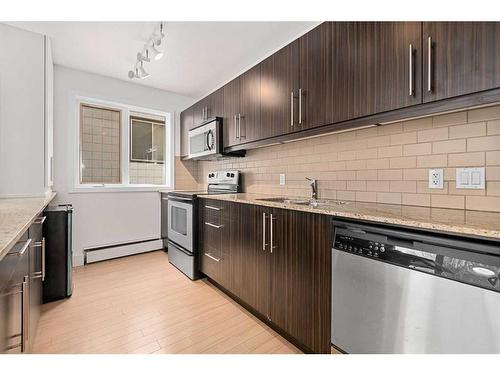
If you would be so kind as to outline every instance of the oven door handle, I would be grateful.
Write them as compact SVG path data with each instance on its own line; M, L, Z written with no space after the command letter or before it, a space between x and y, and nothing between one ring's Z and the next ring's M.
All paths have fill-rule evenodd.
M169 196L168 199L168 201L172 201L174 202L176 201L186 203L192 203L193 201L193 199L189 198L185 198L174 196Z

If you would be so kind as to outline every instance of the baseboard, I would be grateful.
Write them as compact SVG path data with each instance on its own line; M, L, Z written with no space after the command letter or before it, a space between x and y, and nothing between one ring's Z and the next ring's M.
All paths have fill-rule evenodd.
M150 240L139 241L130 243L118 244L104 247L84 249L83 264L88 264L101 261L137 254L151 251L161 249L164 247L161 239L152 239Z

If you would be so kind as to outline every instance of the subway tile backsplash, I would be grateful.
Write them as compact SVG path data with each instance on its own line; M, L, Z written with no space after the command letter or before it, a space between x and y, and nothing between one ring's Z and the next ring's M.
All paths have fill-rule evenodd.
M329 135L247 151L246 158L233 158L216 162L198 162L196 166L182 167L191 171L200 187L206 185L208 171L223 169L239 169L244 173L243 190L250 193L260 193L287 196L307 196L311 193L305 176L318 178L319 198L325 198L433 207L496 211L500 212L500 105L399 122L350 132ZM467 190L455 188L455 167L479 167L486 166L486 190ZM428 168L444 168L444 189L428 189ZM286 173L286 186L279 186L279 173Z

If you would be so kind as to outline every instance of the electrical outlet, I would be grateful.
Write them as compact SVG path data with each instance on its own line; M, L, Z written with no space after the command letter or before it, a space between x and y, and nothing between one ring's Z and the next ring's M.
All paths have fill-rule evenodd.
M427 186L431 189L442 189L443 187L443 169L430 169L429 172L429 186Z
M285 174L280 174L280 181L279 179L280 186L284 186L285 184Z

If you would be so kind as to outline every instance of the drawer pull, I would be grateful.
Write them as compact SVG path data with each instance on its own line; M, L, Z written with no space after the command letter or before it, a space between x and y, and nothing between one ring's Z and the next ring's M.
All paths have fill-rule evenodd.
M45 222L46 218L46 216L44 216L34 221L34 224L43 224Z
M13 255L20 256L24 255L24 254L30 245L32 241L32 239L27 239L29 240L24 241L24 244L21 250L17 252L9 253L6 255Z
M217 262L221 261L219 260L221 259L216 258L209 253L204 253L204 255L213 260Z
M205 222L205 225L207 225L214 228L219 229L223 227L223 225L219 225L213 224L209 222Z
M222 210L220 208L208 205L205 205L205 208L218 211Z

